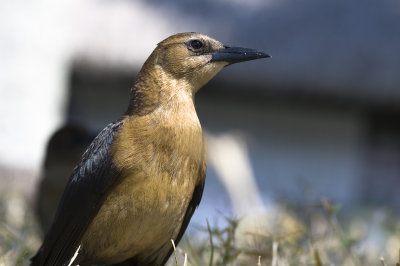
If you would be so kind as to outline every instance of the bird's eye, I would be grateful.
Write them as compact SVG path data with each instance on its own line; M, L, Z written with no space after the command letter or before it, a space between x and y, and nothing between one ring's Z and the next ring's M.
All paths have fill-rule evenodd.
M197 50L201 49L203 47L203 43L199 40L195 39L197 40L192 40L189 42L189 46L194 49Z

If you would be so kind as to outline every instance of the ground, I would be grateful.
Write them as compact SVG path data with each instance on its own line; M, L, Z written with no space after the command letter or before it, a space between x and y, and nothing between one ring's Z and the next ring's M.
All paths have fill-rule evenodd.
M309 206L293 205L283 202L277 204L273 213L265 214L255 214L256 219L246 217L232 218L221 215L220 219L225 220L225 226L219 227L213 223L194 226L185 236L177 248L175 255L169 260L168 265L289 265L399 265L400 231L400 221L393 211L382 208L360 208L346 214L341 215L341 207L324 198L317 205ZM33 211L35 181L37 174L32 172L0 167L0 174L1 187L0 192L0 266L7 265L28 265L28 260L36 251L41 243L41 233L38 227ZM255 226L254 219L259 225Z

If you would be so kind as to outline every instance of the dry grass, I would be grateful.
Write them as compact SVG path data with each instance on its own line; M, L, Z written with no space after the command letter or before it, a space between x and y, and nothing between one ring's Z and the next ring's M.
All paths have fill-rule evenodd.
M178 255L188 254L188 265L262 265L283 266L314 265L318 266L327 265L352 265L356 266L367 265L400 265L400 221L389 213L381 210L360 211L353 215L339 219L338 212L340 208L324 199L318 206L311 207L307 210L301 209L296 212L286 207L281 207L279 211L291 214L284 219L295 216L298 223L298 230L285 226L285 221L281 220L264 232L246 234L238 231L242 220L227 219L227 226L222 228L212 227L203 228L203 232L208 232L208 237L186 237L178 249ZM286 235L282 234L282 226L289 231L293 233ZM181 264L169 264L173 265L183 265Z
M25 198L15 191L9 191L3 190L0 195L0 266L23 265L28 265L28 259L36 250L40 243L39 232L32 213Z
M197 266L236 265L269 265L273 266L300 265L356 265L400 265L400 220L388 211L380 210L359 211L340 216L339 207L324 199L318 206L297 208L279 205L278 209L280 218L271 223L269 219L264 222L269 225L256 232L250 228L243 227L244 219L233 219L221 216L225 221L225 226L209 225L207 221L202 227L187 234L167 264L172 266L193 265ZM25 199L16 193L11 191L0 194L0 265L27 265L29 257L33 255L40 244L39 231L30 211L29 205Z

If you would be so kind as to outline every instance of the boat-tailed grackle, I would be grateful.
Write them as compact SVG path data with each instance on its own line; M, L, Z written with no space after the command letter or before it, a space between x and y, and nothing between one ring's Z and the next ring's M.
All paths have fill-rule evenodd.
M205 181L206 165L206 151L201 127L194 105L194 94L225 66L234 63L268 57L264 52L251 49L225 46L218 41L199 33L191 32L174 35L160 42L143 66L131 91L129 106L126 113L118 120L105 127L93 141L81 158L74 170L65 189L52 225L36 255L31 259L32 265L115 265L164 265L172 253L171 238L178 244L201 198Z

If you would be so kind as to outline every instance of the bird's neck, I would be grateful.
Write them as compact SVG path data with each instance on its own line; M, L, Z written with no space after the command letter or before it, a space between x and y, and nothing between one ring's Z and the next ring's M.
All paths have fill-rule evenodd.
M204 157L205 153L204 142L201 126L195 110L192 93L189 91L191 88L187 85L185 80L178 80L170 77L161 69L157 67L151 71L145 72L141 71L132 90L131 94L130 105L122 127L116 136L113 147L114 159L114 164L121 169L123 168L138 165L136 152L141 152L141 156L144 160L144 164L148 165L152 161L157 163L163 159L154 156L153 148L158 150L160 154L170 151L185 155L181 158L190 158L199 162L205 161ZM175 159L172 168L177 169L183 162ZM176 157L168 155L162 158ZM136 169L131 169L128 171L136 171Z
M169 74L156 64L151 67L144 67L139 74L137 79L131 91L130 102L126 115L138 115L140 116L149 114L160 107L168 109L169 108L179 108L185 106L193 106L194 111L194 91L190 83L185 80L184 78L178 79Z

